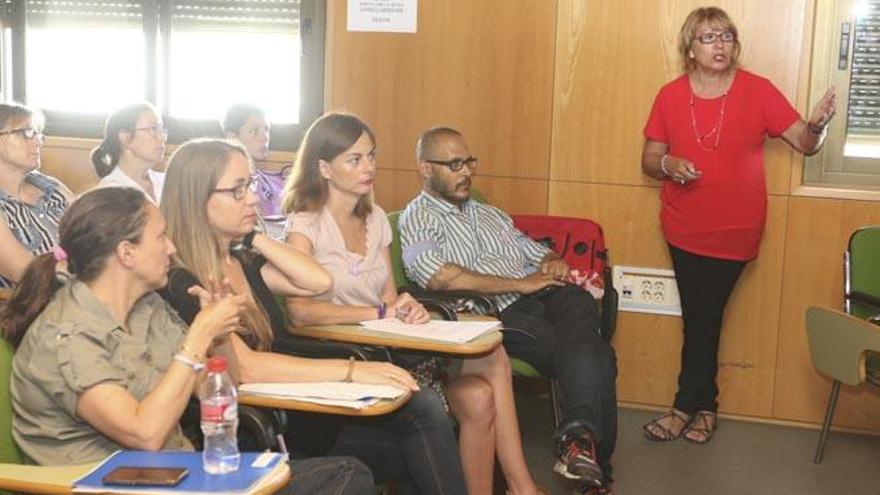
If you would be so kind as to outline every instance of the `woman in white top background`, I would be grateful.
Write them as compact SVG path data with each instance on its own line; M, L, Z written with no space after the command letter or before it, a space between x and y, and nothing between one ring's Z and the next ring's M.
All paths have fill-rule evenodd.
M151 104L145 102L128 105L118 110L109 116L105 124L104 138L100 145L92 150L91 158L99 179L98 187L132 187L142 190L154 203L158 203L161 196L165 173L153 169L164 162L165 144L168 132L164 127L161 117Z

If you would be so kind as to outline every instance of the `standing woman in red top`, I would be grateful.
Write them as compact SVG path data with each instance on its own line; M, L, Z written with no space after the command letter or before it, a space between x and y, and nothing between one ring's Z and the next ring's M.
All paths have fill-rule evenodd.
M800 153L813 154L822 146L827 125L834 112L834 89L829 89L805 122L771 81L737 67L740 47L737 29L727 13L716 7L697 8L688 15L680 31L679 50L685 74L665 85L658 94L644 130L645 140L642 156L642 172L661 181L661 223L670 251L682 305L684 336L678 388L672 410L646 424L643 431L649 440L668 441L684 436L689 441L702 444L710 441L716 428L718 352L720 333L726 303L747 261L756 258L765 223L767 198L762 149L767 135L782 138Z

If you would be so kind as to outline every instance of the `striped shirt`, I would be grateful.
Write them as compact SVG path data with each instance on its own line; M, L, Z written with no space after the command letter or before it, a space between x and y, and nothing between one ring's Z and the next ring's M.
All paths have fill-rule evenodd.
M400 218L399 226L403 251L403 262L408 277L422 287L426 287L429 281L444 264L454 264L478 273L508 278L522 278L535 271L550 250L532 240L514 227L511 218L499 209L470 199L460 207L423 192L409 203ZM518 299L519 293L512 292L492 296L500 311Z
M8 227L15 238L31 253L35 256L48 252L55 247L58 241L58 223L67 206L67 200L59 189L59 182L55 179L32 170L25 177L26 181L41 190L42 194L34 205L23 203L0 189L0 210L3 214ZM14 283L0 276L0 287L5 288L13 287Z

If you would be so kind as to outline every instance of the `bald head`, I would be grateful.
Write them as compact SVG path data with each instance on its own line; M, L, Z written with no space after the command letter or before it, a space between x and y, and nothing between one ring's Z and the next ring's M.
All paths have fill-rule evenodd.
M450 127L438 126L424 131L418 138L416 146L416 157L418 164L427 159L434 159L438 156L439 152L440 143L449 138L458 138L463 139L463 135L457 130Z

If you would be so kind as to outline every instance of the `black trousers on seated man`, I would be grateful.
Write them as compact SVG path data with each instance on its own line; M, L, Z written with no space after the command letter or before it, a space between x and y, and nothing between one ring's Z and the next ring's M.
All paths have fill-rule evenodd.
M600 335L600 320L596 301L587 291L572 285L567 285L540 296L524 295L501 312L500 318L505 328L503 342L509 355L527 362L543 374L558 379L562 393L563 415L555 436L560 439L568 432L585 426L591 433L598 446L597 453L598 461L606 476L610 476L610 460L616 444L617 428L616 380L617 370L614 350Z

